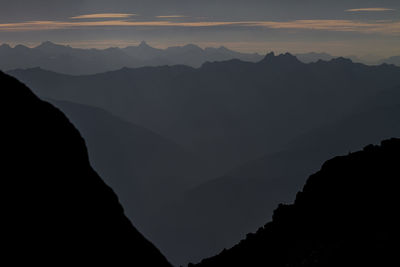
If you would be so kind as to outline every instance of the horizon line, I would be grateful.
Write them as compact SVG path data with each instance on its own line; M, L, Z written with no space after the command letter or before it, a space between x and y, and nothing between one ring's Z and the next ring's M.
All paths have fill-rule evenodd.
M278 50L267 50L267 52L254 51L252 52L245 52L239 51L221 44L222 45L217 44L213 46L207 45L201 45L193 43L178 43L180 44L161 46L163 47L150 45L145 41L135 42L129 45L113 46L111 45L103 47L87 46L75 46L71 43L67 43L48 41L44 41L42 42L36 42L30 45L21 43L15 44L13 46L7 43L0 43L0 47L5 45L10 47L12 50L18 46L23 46L32 49L36 48L45 43L50 43L56 45L67 47L74 49L90 50L93 49L103 51L112 48L124 49L125 48L134 46L139 47L141 43L145 43L152 48L158 49L165 50L172 47L178 47L182 48L186 46L192 45L197 47L203 50L210 48L217 49L222 47L234 52L248 54L257 54L260 56L265 56L270 53L272 53L275 55L282 55L287 53L297 57L298 55L305 54L326 54L334 58L345 58L349 59L353 61L352 57L357 56L360 60L364 60L361 58L368 55L361 56L359 55L344 54L340 55L324 51L317 51L309 50L300 52L296 52L289 50L283 50L280 52L274 52ZM387 58L389 56L375 55L381 59ZM397 54L393 54L392 56L397 56Z

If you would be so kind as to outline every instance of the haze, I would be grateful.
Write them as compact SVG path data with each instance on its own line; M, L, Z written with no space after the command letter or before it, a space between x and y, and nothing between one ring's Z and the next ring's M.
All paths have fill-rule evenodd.
M17 0L2 0L0 14L0 43L7 43L11 45L22 44L33 47L46 40L78 47L93 48L103 48L113 46L123 47L138 44L144 39L156 47L163 48L170 46L194 43L202 47L211 46L223 46L243 52L253 52L264 53L268 51L300 53L307 52L327 52L334 55L348 56L352 55L361 56L372 55L376 57L388 57L400 54L400 2L395 0L351 0L347 1L307 0L300 1L290 0L213 1L209 0L200 1L166 0L129 1L125 0L109 1L78 0L66 1L43 0L39 1Z

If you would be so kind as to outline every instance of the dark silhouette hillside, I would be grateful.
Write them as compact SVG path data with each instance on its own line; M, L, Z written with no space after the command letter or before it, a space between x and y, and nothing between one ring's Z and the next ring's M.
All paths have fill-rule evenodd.
M146 229L159 221L152 221L149 217L149 213L161 206L166 200L183 192L194 185L195 179L192 174L197 163L195 157L171 141L149 130L119 118L102 109L63 101L48 100L63 112L79 131L86 143L92 165L108 185L110 185L117 194L124 208L126 215L134 221L136 227L147 236L152 236Z
M117 197L90 166L87 152L84 141L79 133L61 112L50 104L40 100L25 86L15 79L0 72L0 81L2 97L1 111L2 115L2 130L3 136L1 145L3 155L2 174L2 196L3 200L2 219L2 261L9 262L15 265L55 266L67 263L75 265L87 265L92 266L104 264L111 266L171 266L160 252L135 229L125 215Z
M400 84L400 68L388 65L368 66L342 58L308 64L304 64L290 54L276 55L270 53L261 62L253 63L236 60L208 63L197 69L185 66L161 67L150 67L134 69L125 68L118 71L86 76L75 76L63 75L41 69L19 70L9 72L28 84L39 96L68 101L99 107L135 124L160 134L199 158L197 168L193 169L193 174L203 170L202 183L183 194L177 194L157 208L146 233L168 257L174 263L181 264L198 261L203 258L213 255L225 247L230 247L245 234L254 231L271 217L273 210L278 203L292 201L294 194L303 183L307 175L315 171L326 158L358 149L365 143L373 143L399 134L399 97L388 97L392 102L376 97L383 92L397 88ZM301 140L289 145L291 140ZM383 107L374 107L379 102ZM142 218L132 220L140 222Z
M298 193L293 204L289 205L282 204L275 210L272 221L261 228L254 234L248 234L246 238L233 248L223 251L217 256L204 260L196 266L349 266L397 266L399 262L398 254L399 248L399 216L398 180L400 176L400 139L391 139L382 142L380 146L370 145L358 152L351 153L346 156L336 157L326 162L322 167L320 171L310 176L302 191Z

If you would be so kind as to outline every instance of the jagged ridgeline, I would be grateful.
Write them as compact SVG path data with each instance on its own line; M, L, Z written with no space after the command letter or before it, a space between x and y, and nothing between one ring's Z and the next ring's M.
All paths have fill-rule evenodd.
M398 217L399 209L399 192L398 181L400 177L400 139L390 139L382 142L380 146L368 145L364 150L329 160L324 164L319 172L310 176L302 191L298 193L293 205L281 205L275 210L272 222L268 223L254 234L248 234L247 238L229 250L225 250L216 256L202 261L198 266L304 266L399 266L399 221Z
M0 72L2 124L2 185L1 190L3 199L1 240L3 247L1 254L3 262L8 260L15 266L23 263L23 266L57 266L68 262L72 266L84 264L88 266L96 266L104 263L110 266L171 266L160 252L135 229L125 215L117 197L90 166L86 146L78 131L58 109L36 97L28 88L15 79Z

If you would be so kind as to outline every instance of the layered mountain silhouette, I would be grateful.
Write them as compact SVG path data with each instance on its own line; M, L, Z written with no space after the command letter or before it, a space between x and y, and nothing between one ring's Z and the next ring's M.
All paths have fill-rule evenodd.
M399 66L400 66L400 56L391 56L393 57L389 57L380 61L380 63L393 64Z
M334 59L335 57L327 53L321 53L312 52L308 53L303 53L295 54L296 57L301 61L305 63L311 63L316 62L320 60L327 61Z
M350 153L346 156L336 157L324 163L320 171L310 176L302 191L298 193L293 204L281 204L274 212L272 221L261 228L254 234L250 234L236 246L222 252L216 256L205 260L194 266L394 266L399 263L398 254L399 223L398 212L399 200L397 196L398 186L400 151L400 139L391 139L382 142L380 146L370 145L366 147L361 151Z
M162 254L134 228L125 215L117 197L90 166L87 152L84 141L79 133L63 114L49 103L41 101L25 86L15 79L0 72L0 81L2 92L2 143L3 161L2 194L3 198L2 227L3 261L18 265L31 265L52 266L61 264L72 264L95 265L105 264L115 266L171 266Z
M397 56L395 56L387 58L381 58L377 56L373 55L360 56L352 55L346 55L345 58L347 58L353 61L353 62L365 64L370 65L393 64L399 66L400 66L400 62L395 60ZM296 57L301 61L305 63L315 63L319 61L320 60L325 61L329 61L333 59L338 58L337 56L333 56L327 53L322 53L310 52L308 53L303 53L295 54Z
M79 75L86 74L91 74L119 69L125 67L131 67L154 66L183 64L195 67L198 67L206 61L216 61L227 60L237 58L248 61L259 61L263 57L257 53L251 54L242 53L230 50L224 47L203 49L193 44L182 46L171 47L164 49L153 48L145 42L143 42L137 46L130 46L123 48L119 48L113 47L105 49L86 49L74 48L65 45L61 45L46 41L36 47L30 48L23 45L18 45L14 47L4 44L0 46L0 69L9 70L19 68L27 68L40 67L45 69L62 73Z
M309 64L304 64L291 54L277 55L270 53L259 63L253 63L236 60L208 63L198 69L182 66L149 67L133 69L124 68L118 71L86 76L67 76L38 69L16 70L9 73L27 83L40 96L99 107L109 111L118 116L158 133L180 145L187 150L198 154L209 161L210 176L217 176L245 162L279 150L289 140L328 122L333 121L348 113L365 100L386 89L392 89L400 84L400 68L388 65L370 66L352 63L349 59L341 58Z
M189 44L182 46L169 47L165 49L154 48L144 41L136 46L130 46L122 48L112 47L105 49L90 49L74 48L70 46L57 44L47 41L37 46L32 48L22 45L17 45L13 47L7 44L0 45L0 69L7 70L40 67L47 70L68 74L77 75L93 74L103 72L115 70L125 67L134 68L148 66L179 65L185 65L193 67L199 67L206 62L223 61L234 59L239 59L244 61L255 62L262 60L263 56L257 53L243 53L231 50L223 46L202 48L194 44ZM328 61L337 58L327 53L308 52L310 53L298 53L294 55L301 61L305 63L316 62L320 60ZM373 65L377 65L385 63L400 66L399 56L395 56L379 59L360 58L356 56L345 56L357 62Z
M2 60L0 64L0 69L7 70L18 68L28 68L39 67L63 73L80 74L85 74L101 72L117 69L126 66L138 66L132 62L136 62L140 65L143 63L135 59L131 58L125 53L119 49L111 48L103 50L91 49L78 49L67 46L59 45L49 42L45 42L36 47L30 48L23 45L18 45L14 47L4 44L0 48L0 57Z
M370 66L354 63L350 60L342 58L305 64L290 54L277 55L269 54L261 62L253 63L236 60L208 63L197 69L185 66L136 68L85 76L63 75L41 69L15 70L10 73L27 83L39 96L99 107L136 125L153 131L176 144L197 157L197 165L188 176L189 184L199 183L190 190L172 195L163 205L151 211L149 227L144 232L168 257L173 263L182 264L189 261L196 262L215 253L225 247L230 247L246 233L254 231L271 217L272 211L279 202L290 202L308 174L314 172L326 158L358 149L365 143L373 143L388 137L399 135L397 89L400 84L400 68L388 65ZM186 173L179 164L174 165L178 173ZM138 217L135 222L149 221ZM154 161L154 169L161 162ZM201 177L192 176L201 171Z
M258 227L271 218L273 209L280 203L293 201L295 194L304 182L307 175L316 171L326 158L358 150L365 144L400 135L400 112L399 89L384 92L375 97L352 113L332 123L329 123L296 138L283 147L282 151L266 155L232 170L220 177L207 182L189 191L179 199L163 210L164 214L179 214L168 218L162 227L175 229L179 222L187 226L182 229L188 234L182 234L180 239L175 236L175 243L181 242L195 246L205 255L209 255L214 251L219 251L226 247L231 247L247 233L255 231ZM177 255L179 251L171 251L174 247L164 251L170 255ZM171 238L168 230L164 230L164 240ZM194 257L200 260L201 256L199 251Z

